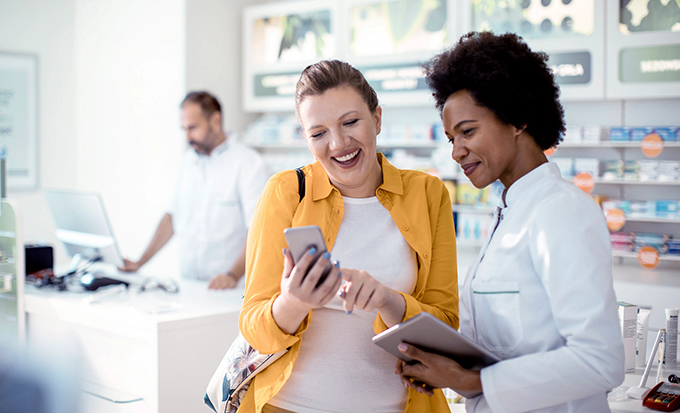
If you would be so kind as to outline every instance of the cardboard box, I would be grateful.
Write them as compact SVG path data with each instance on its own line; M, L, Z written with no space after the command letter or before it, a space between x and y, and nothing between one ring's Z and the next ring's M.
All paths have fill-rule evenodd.
M638 307L639 306L624 302L618 302L618 310L623 340L625 361L625 373L635 372L636 362L636 349L637 327L637 315Z

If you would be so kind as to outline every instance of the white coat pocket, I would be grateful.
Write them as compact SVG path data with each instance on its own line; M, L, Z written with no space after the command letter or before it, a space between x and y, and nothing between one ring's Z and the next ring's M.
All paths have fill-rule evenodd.
M478 283L472 287L473 295L474 319L478 340L488 349L506 356L516 348L523 339L523 332L520 305L520 293L519 284L515 282L503 282L501 283Z

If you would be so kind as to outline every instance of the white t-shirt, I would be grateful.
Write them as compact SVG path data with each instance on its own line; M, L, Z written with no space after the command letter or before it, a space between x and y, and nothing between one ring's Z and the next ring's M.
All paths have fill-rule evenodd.
M199 155L192 149L187 150L180 173L174 197L168 212L172 215L173 231L179 243L180 264L182 277L203 280L209 280L218 274L227 272L231 267L243 249L253 212L268 177L264 163L258 153L232 138L228 139L213 149L209 156Z
M338 412L403 413L407 400L407 392L394 371L396 359L373 343L371 339L375 334L372 327L377 311L367 312L355 308L352 314L346 314L341 298L335 297L323 309L313 310L310 326L303 334L301 348L290 377L281 390L268 403L277 407L301 413L324 412ZM340 267L364 270L385 286L409 294L413 292L417 278L417 268L415 252L404 239L389 213L380 203L376 197L357 199L344 197L344 215L334 246L331 259L340 261Z
M494 224L476 262L471 267L466 276L460 302L460 332L504 360L481 370L483 394L466 402L468 412L609 412L606 392L620 384L623 379L623 348L613 287L610 238L601 209L582 191L563 179L555 163L544 163L512 184L495 215Z

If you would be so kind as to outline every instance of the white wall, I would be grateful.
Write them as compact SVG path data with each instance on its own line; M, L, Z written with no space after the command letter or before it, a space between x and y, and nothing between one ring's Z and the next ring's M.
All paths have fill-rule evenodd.
M76 84L77 97L76 108L77 188L96 191L102 194L113 227L124 255L136 260L142 254L172 197L175 180L186 143L180 127L179 105L185 93L185 5L183 0L76 0L74 21ZM179 273L176 246L172 242L145 267L147 273L159 276Z
M26 53L36 55L38 59L38 132L39 186L44 187L70 188L75 186L77 180L75 118L75 89L73 28L74 16L74 0L55 1L47 0L36 0L28 2L2 0L0 4L0 52ZM58 245L54 232L54 224L41 191L10 191L7 196L16 200L24 218L25 240L36 241L43 239L54 245Z
M186 65L187 91L205 90L215 94L222 106L224 129L230 131L243 131L247 125L255 119L256 115L247 113L242 110L242 90L241 85L242 73L242 43L241 39L242 27L242 11L244 7L256 4L270 2L266 0L186 0L187 17L187 61Z

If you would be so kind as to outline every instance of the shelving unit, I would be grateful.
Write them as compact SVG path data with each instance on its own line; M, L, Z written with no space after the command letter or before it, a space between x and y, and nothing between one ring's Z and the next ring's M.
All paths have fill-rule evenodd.
M0 250L7 260L0 263L0 341L7 339L14 341L22 341L25 336L24 287L24 254L23 243L20 238L19 220L14 204L3 199L0 203Z

